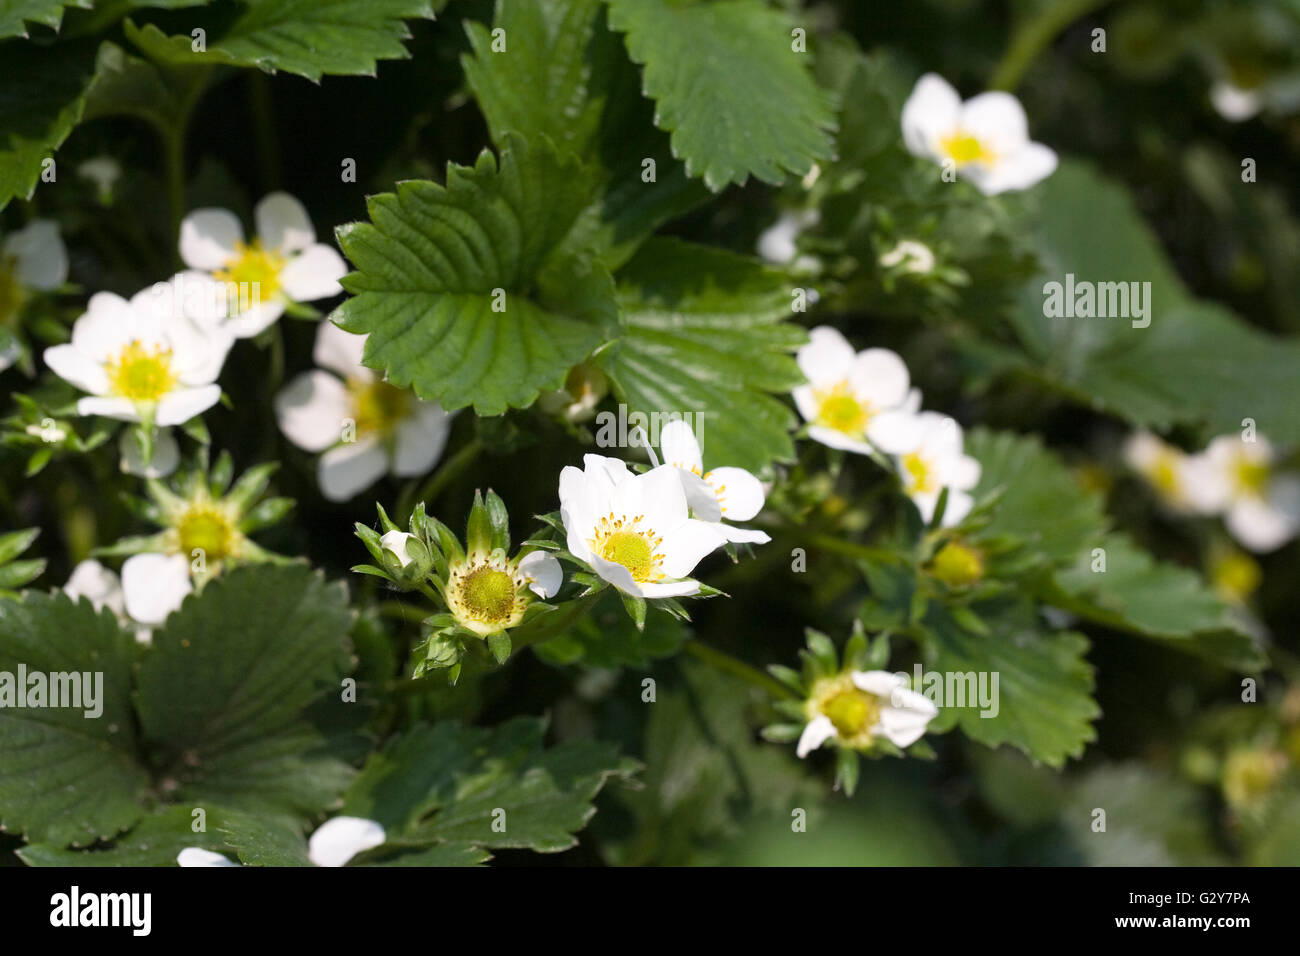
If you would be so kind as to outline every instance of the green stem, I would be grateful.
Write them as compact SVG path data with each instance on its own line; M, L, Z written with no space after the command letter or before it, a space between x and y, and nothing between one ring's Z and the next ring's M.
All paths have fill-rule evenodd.
M524 627L517 629L510 634L513 652L517 653L521 648L540 643L557 636L565 631L582 616L588 612L603 592L603 589L575 599L567 605L536 619Z
M1109 2L1111 0L1055 0L1043 9L1041 13L1027 20L1014 32L1011 41L990 82L990 88L1011 91L1018 86L1025 72L1042 51L1070 24Z
M684 650L692 656L718 670L736 677L767 692L777 699L797 700L798 696L792 690L762 671L724 652L693 639L684 644Z
M897 559L897 555L890 551L836 538L829 535L815 534L810 537L810 543L821 550L827 551L858 559L863 559L881 561L892 561Z
M428 508L448 484L470 465L483 448L482 444L476 437L463 446L450 458L446 460L417 491L414 482L401 494L395 513L402 522L408 520L416 502L424 502Z

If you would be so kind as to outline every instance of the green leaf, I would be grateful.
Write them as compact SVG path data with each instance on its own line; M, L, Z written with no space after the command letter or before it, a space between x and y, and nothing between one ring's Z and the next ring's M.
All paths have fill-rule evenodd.
M27 845L16 852L31 866L119 866L150 867L175 865L177 856L184 848L193 847L230 853L218 829L226 813L218 808L204 805L204 831L195 832L194 806L176 805L157 809L147 815L127 833L115 838L110 845L89 850L70 850L48 843Z
M153 648L140 667L136 700L143 734L152 747L166 791L178 800L213 801L236 810L314 814L338 796L348 783L351 770L329 750L325 736L303 713L329 690L331 706L337 706L339 682L347 665L346 637L351 621L344 590L302 564L238 568L208 583L199 597L189 597L153 637Z
M653 603L647 607L644 629L639 631L612 589L605 592L592 610L583 616L567 631L534 647L536 655L551 664L566 665L582 662L586 666L603 668L647 666L652 659L673 656L690 636L689 628Z
M1203 425L1216 432L1236 431L1244 417L1254 417L1260 431L1285 444L1300 441L1300 409L1293 386L1300 363L1300 342L1282 340L1252 327L1218 305L1193 299L1181 283L1156 239L1134 208L1126 192L1082 163L1067 162L1042 186L1040 240L1044 272L1027 286L1014 320L1015 330L1045 379L1080 400L1142 426L1163 430L1175 424ZM1077 282L1150 282L1150 327L1136 329L1127 318L1044 317L1046 281L1064 282L1067 273L1073 273Z
M970 738L993 748L1007 743L1026 753L1032 760L1059 768L1068 757L1078 757L1096 736L1092 722L1101 712L1092 697L1093 669L1084 657L1089 643L1082 635L1070 632L1050 633L1043 630L1029 604L978 607L979 615L990 624L990 635L978 635L962 628L943 605L933 604L924 622L928 669L943 674L985 674L986 688L992 690L992 674L998 674L997 715L982 717L979 702L967 700L963 707L942 706L930 729L938 730L956 725Z
M757 261L722 250L665 238L649 240L619 273L619 298L627 328L623 336L597 357L620 399L633 411L660 417L673 413L703 416L704 426L698 430L707 467L735 466L757 471L776 461L793 460L793 448L789 434L796 421L791 409L769 392L785 393L804 380L791 354L807 337L801 327L780 320L790 315L792 290L785 278Z
M411 36L404 19L434 17L430 0L246 0L239 4L239 14L232 19L227 8L218 7L195 13L193 26L207 31L205 52L194 52L192 35L169 36L152 23L140 28L128 20L124 28L129 39L153 60L179 65L223 64L259 68L270 73L282 70L319 82L322 75L375 75L378 60L403 59L409 57L402 41Z
M1079 556L1075 563L1052 576L1046 590L1039 593L1042 599L1097 623L1148 637L1245 672L1256 673L1268 664L1264 652L1235 622L1232 608L1215 595L1196 572L1155 560L1123 534L1113 532L1100 541L1106 556L1105 572L1094 572L1091 552Z
M45 48L19 39L0 42L0 60L5 66L0 82L0 209L14 198L30 199L42 174L44 163L65 140L81 117L86 93L95 69L95 45L83 42L63 43Z
M993 514L991 523L980 533L984 536L1011 536L1024 542L1053 561L1071 562L1090 550L1105 531L1108 523L1100 496L1084 488L1065 465L1034 436L1024 436L978 428L967 436L966 451L981 463L981 479L974 493L977 500L1000 488L1007 489Z
M385 370L392 385L413 387L422 398L438 400L448 411L471 404L479 415L498 415L510 407L527 407L542 389L560 388L568 370L602 342L618 320L612 282L603 266L564 242L577 217L591 200L591 181L574 159L560 157L548 142L529 145L512 134L498 162L485 150L472 169L449 163L446 188L424 180L400 183L397 193L371 197L368 206L372 223L354 223L338 229L339 242L357 269L342 281L352 296L331 317L349 331L368 334L364 363Z
M609 0L610 27L625 34L630 59L643 66L643 89L656 103L656 126L671 133L674 154L685 160L688 175L700 176L715 193L731 183L741 184L751 175L768 183L781 184L787 172L804 175L814 162L832 156L831 132L835 125L830 95L818 88L805 66L808 56L792 50L792 25L786 15L757 0L721 0L705 3L658 0Z
M93 0L0 0L0 39L18 36L28 37L26 24L38 24L56 30L60 27L64 9L72 7L87 9L91 7Z
M591 741L573 741L544 749L545 722L535 718L516 718L492 729L464 728L448 722L416 726L371 757L345 797L343 813L380 821L392 842L451 844L482 848L527 848L542 852L556 852L576 845L575 833L584 827L595 811L591 801L610 778L630 779L638 764L618 756L612 745Z
M137 758L137 744L130 702L131 664L135 650L134 637L121 629L110 612L96 613L88 600L75 604L65 595L28 592L20 599L0 599L0 699L5 703L0 709L0 828L55 846L84 845L126 829L140 817L148 776ZM94 674L90 685L103 711L95 718L85 715L95 707L20 707L6 696L28 689L17 685L20 665L31 681L32 674ZM86 704L87 689L83 688L81 703Z
M620 37L607 29L604 4L597 0L498 0L492 27L506 31L507 51L493 53L491 34L483 24L465 22L473 53L462 58L467 79L497 144L504 145L511 131L532 140L544 135L561 148L574 152L596 175L599 185L597 198L584 212L574 232L586 236L612 270L622 264L657 227L709 198L708 191L687 176L685 166L673 157L668 137L653 127L654 104L641 95L639 73L626 57Z

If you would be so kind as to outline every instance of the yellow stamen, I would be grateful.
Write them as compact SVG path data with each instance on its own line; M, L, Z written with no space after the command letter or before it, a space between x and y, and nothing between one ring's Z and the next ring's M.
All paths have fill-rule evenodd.
M593 537L589 542L592 551L604 560L619 564L626 568L637 583L656 581L664 577L660 567L663 557L657 552L662 540L652 529L639 527L644 517L639 515L631 519L617 518L611 513L598 523Z
M236 242L236 256L222 268L214 272L214 278L225 283L234 283L241 291L235 302L256 302L273 298L280 290L280 274L287 262L287 258L272 250L264 249L258 239L250 243Z
M356 426L359 434L375 433L381 435L390 434L395 428L409 417L414 407L415 397L409 390L397 388L382 381L353 378L348 381L347 388L355 410Z
M830 388L817 390L815 396L818 403L817 424L859 438L863 436L867 425L874 413L868 404L860 401L853 392L848 382L844 381L836 384Z
M172 390L178 381L171 368L172 354L170 349L144 345L137 340L133 340L119 354L116 360L111 361L105 365L112 393L136 402L149 402L158 400Z
M905 454L901 457L904 484L909 493L930 493L938 490L938 483L932 467L919 453L913 452Z
M996 159L995 154L990 150L975 136L960 130L953 135L941 139L940 146L943 152L959 166L974 163L991 163Z
M241 534L224 511L207 503L193 503L181 516L176 525L182 553L192 555L196 550L201 551L207 561L217 561L233 555Z

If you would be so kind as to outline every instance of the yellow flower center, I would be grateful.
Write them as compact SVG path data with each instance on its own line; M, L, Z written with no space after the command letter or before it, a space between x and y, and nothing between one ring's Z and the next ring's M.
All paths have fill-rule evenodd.
M595 534L589 542L592 551L604 560L621 565L628 570L635 582L642 583L659 579L663 576L660 568L662 557L657 550L663 539L656 535L653 529L639 527L644 517L639 515L631 519L617 518L611 513L598 523Z
M919 453L914 452L901 455L904 483L910 493L930 493L938 490L937 480L932 467Z
M1266 463L1247 460L1242 459L1238 462L1235 469L1235 478L1238 485L1241 490L1253 496L1262 496L1267 488L1270 478L1270 469Z
M241 291L235 302L256 302L274 297L280 290L280 274L287 262L287 258L274 251L263 248L260 241L256 239L249 243L236 241L236 255L225 267L214 272L214 277L221 282L234 283Z
M171 369L172 354L170 349L145 345L134 339L116 358L105 365L112 393L136 402L152 402L158 400L172 390L177 383L177 378Z
M984 567L980 553L974 549L956 541L948 542L934 557L930 567L931 575L953 587L965 587L978 582L983 577Z
M475 559L471 562L453 566L449 577L447 591L448 606L460 623L476 633L487 635L518 624L530 600L524 592L525 580L512 574L505 565L491 559Z
M1250 749L1231 752L1225 762L1223 777L1223 788L1225 796L1231 805L1241 807L1257 803L1273 791L1286 766L1285 756L1277 751L1261 749Z
M1258 563L1244 553L1232 550L1213 561L1210 571L1210 578L1215 591L1227 600L1243 604L1260 584L1262 573Z
M1179 456L1176 452L1163 451L1150 466L1148 478L1157 491L1169 499L1176 500L1180 498L1182 493L1178 467L1179 461Z
M181 517L177 524L181 549L184 554L191 555L197 550L201 551L207 561L217 561L230 556L234 552L239 532L225 513L209 504L193 504Z
M859 401L847 382L840 382L828 389L820 390L816 393L818 404L817 424L856 437L862 436L873 414L872 409L865 403Z
M361 434L375 433L385 435L391 433L398 425L409 417L414 407L415 397L409 390L397 388L382 381L355 378L348 381L347 386L356 414L357 431Z
M995 154L984 146L978 138L962 130L952 135L941 139L940 146L944 153L959 166L971 163L991 163L995 158Z
M822 706L822 713L830 719L840 736L849 739L860 736L879 720L880 706L878 698L855 687L837 693L826 701Z

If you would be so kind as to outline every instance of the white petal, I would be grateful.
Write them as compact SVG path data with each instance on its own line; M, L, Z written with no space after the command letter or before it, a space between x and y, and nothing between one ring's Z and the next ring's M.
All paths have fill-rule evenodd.
M1267 553L1276 549L1295 536L1297 529L1296 522L1291 516L1268 501L1257 498L1247 497L1235 501L1225 517L1225 525L1232 536L1243 546L1256 553Z
M318 465L318 482L324 497L332 501L347 501L382 477L388 469L387 455L375 439L364 439L357 442L344 444L331 449L321 456Z
M859 353L855 358L848 376L853 391L859 398L868 400L873 408L879 410L893 408L902 404L908 396L910 380L907 368L901 357L891 350L880 348L872 348Z
M360 852L383 844L386 837L384 829L377 821L340 815L327 821L313 833L309 840L308 851L309 859L318 866L329 867L341 867Z
M143 457L143 450L138 441L135 429L124 429L119 440L119 465L122 472L131 475L149 478L159 478L168 476L177 469L180 459L179 446L170 429L160 429L155 432L152 459L146 464Z
M906 684L906 680L899 674L881 670L855 671L851 673L851 680L857 688L863 691L887 700L900 688Z
M1047 146L1037 143L1027 143L1016 151L1001 158L990 169L979 171L972 169L970 179L987 195L996 195L1005 191L1027 189L1051 175L1058 166L1058 155Z
M78 563L63 590L71 598L75 601L82 597L87 598L97 610L107 607L120 616L125 614L125 604L120 580L117 574L105 567L98 560L88 559Z
M702 471L703 461L700 446L692 428L687 422L678 420L670 422L660 430L660 450L664 463L690 471Z
M1019 150L1028 143L1028 122L1022 106L1016 96L1002 91L992 91L979 94L964 103L961 110L960 125L962 131L975 137L985 149L989 150L1001 159Z
M560 564L554 556L542 550L531 551L519 561L518 570L528 581L530 589L541 598L547 599L557 593L563 582L563 572Z
M838 383L847 378L856 356L853 348L839 331L829 326L820 326L810 330L808 343L800 347L796 354L796 359L800 369L811 384L815 386Z
M158 403L154 423L161 427L181 425L210 408L220 400L221 390L216 383L192 388L179 389L165 395Z
M956 455L945 460L940 470L940 479L942 483L952 489L964 491L974 488L978 484L981 472L981 467L978 461L971 456L963 455Z
M284 312L284 303L277 299L262 302L259 298L257 302L228 320L225 325L229 332L237 338L249 338L254 337L275 323Z
M876 447L889 454L905 454L916 450L921 444L922 435L921 424L916 414L902 410L891 410L876 415L868 423L867 436Z
M624 565L606 560L598 555L591 553L589 562L598 575L625 593L635 596L642 596L642 592L629 571Z
M134 311L126 300L112 293L101 292L94 295L88 300L87 309L74 323L71 340L71 345L93 359L101 361L117 357L121 350L134 337L136 321Z
M966 492L950 488L949 490L942 523L943 527L951 527L961 522L970 512L973 506L973 498Z
M669 466L659 466L642 475L632 476L621 480L615 488L614 499L614 510L619 513L632 515L643 514L647 524L661 534L679 526L688 519L688 505L679 470ZM683 575L670 572L675 577Z
M185 217L181 224L179 248L182 261L191 268L207 271L213 271L221 268L236 255L235 246L244 239L243 229L237 217L229 210L209 207L195 210Z
M900 116L904 141L910 152L918 156L937 157L939 139L953 131L959 122L961 111L961 101L957 91L945 80L935 73L927 73L920 78L905 103Z
M192 590L189 560L187 555L147 553L134 555L127 559L122 568L122 584L127 612L132 619L143 624L155 626L161 625L170 613L180 607L184 599Z
M881 733L896 746L904 748L914 743L922 736L933 714L927 715L912 709L901 709L887 706L882 709L877 727L872 729L872 733Z
M805 758L808 754L822 746L826 741L835 737L837 732L830 718L820 714L806 725L797 744L796 753L799 758Z
M109 380L103 366L72 345L64 345L52 346L44 351L44 363L61 378L86 392L100 396L109 390Z
M427 473L441 457L450 433L451 417L435 402L420 402L414 413L397 426L392 471L397 477L410 477Z
M771 541L770 535L762 531L737 527L720 523L716 526L727 542L738 543L764 544Z
M688 507L693 517L709 522L718 522L724 514L715 489L705 478L692 472L677 469L687 501Z
M640 585L641 595L648 599L689 596L698 593L700 587L699 582L691 579L686 579L679 581L672 581L650 582Z
M840 431L816 425L811 425L808 430L809 437L818 442L829 447L864 455L870 455L874 452L870 444L854 438Z
M802 228L800 217L793 213L783 212L775 223L766 229L760 234L757 245L758 255L767 261L776 264L785 264L793 259L797 251L796 240Z
M21 285L31 289L46 291L57 288L67 281L68 273L68 256L56 222L44 219L35 219L24 228L8 235L0 252L0 258L11 256L15 258L15 277Z
M140 421L139 412L135 404L128 399L112 397L87 397L79 400L77 404L77 413L82 416L100 416L128 422Z
M374 373L361 365L366 336L347 332L325 319L319 326L313 351L313 360L319 366L336 372L345 378L361 376L369 379Z
M276 395L274 402L275 412L280 429L291 442L308 452L319 453L341 441L344 420L352 416L352 406L346 388L335 376L321 370L313 370L299 374Z
M395 557L403 568L409 565L411 561L407 551L407 542L414 537L410 534L396 529L387 532L380 537L381 546Z
M257 205L254 214L258 237L265 248L283 253L297 252L315 243L316 234L307 211L300 201L284 191L267 194Z
M816 420L820 412L820 406L817 400L815 390L812 385L803 385L795 387L791 392L797 408L804 420L810 422Z
M340 294L343 290L338 280L346 274L347 268L341 256L331 247L321 244L310 246L287 263L279 275L279 281L282 289L289 298L297 302L307 302Z
M672 578L685 578L705 556L724 545L726 539L715 525L691 519L664 533L660 551L663 556L661 567L664 574Z
M1215 109L1222 117L1230 122L1243 122L1255 116L1263 106L1264 100L1257 91L1242 89L1222 80L1213 84L1210 91L1211 101Z
M182 867L239 867L239 864L220 854L197 847L186 847L177 855L177 864Z
M224 326L202 328L183 314L171 319L166 332L173 351L173 367L181 383L192 386L207 385L216 381L235 340Z
M723 517L730 521L747 521L757 515L764 505L765 495L762 484L756 477L744 469L733 467L723 467L711 470L704 478L717 494Z

